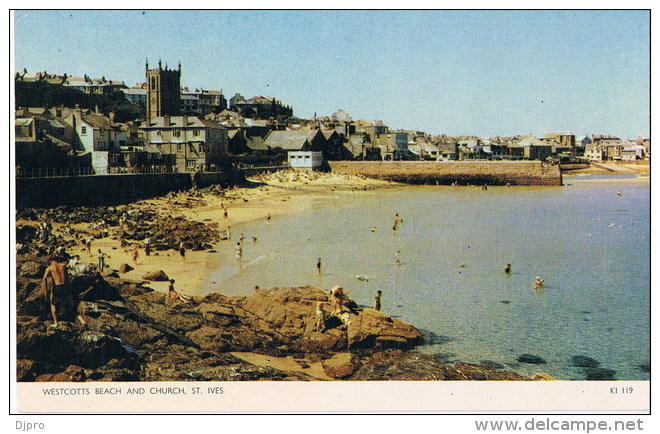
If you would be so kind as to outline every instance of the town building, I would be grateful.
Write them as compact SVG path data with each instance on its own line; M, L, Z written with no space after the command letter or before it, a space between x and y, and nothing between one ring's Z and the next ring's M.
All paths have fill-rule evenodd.
M287 151L287 161L292 168L297 169L301 168L304 169L317 169L321 167L323 163L323 152L307 151Z
M140 128L147 144L161 154L174 154L178 171L216 170L222 166L228 152L228 138L227 129L216 122L194 116L182 115L180 116L163 116L149 118Z
M72 127L76 135L76 142L72 144L79 149L91 154L91 164L96 174L106 174L110 172L110 167L117 166L119 161L119 154L121 147L126 144L126 134L119 124L115 123L111 118L89 110L75 109L71 114L64 118L64 121Z
M545 133L539 138L541 142L550 145L554 154L563 154L573 156L577 155L575 135L565 132L560 132L558 133Z
M543 161L553 154L552 150L552 146L544 142L533 136L529 135L530 136L525 136L508 145L508 156L512 159L518 159L539 160Z
M181 115L181 91L180 86L181 68L181 64L178 65L178 70L171 70L167 68L167 64L164 69L160 60L158 62L158 68L154 69L149 69L148 61L145 65L145 70L147 87L148 95L147 93L146 118L153 118L165 116L177 116Z
M271 152L275 154L290 151L313 151L327 153L327 142L324 136L320 130L307 131L301 130L295 131L270 131L263 141L263 145Z
M280 101L273 97L256 96L248 99L237 93L229 101L229 106L230 110L237 112L242 116L246 118L266 119L271 118L287 118L293 116L293 109Z

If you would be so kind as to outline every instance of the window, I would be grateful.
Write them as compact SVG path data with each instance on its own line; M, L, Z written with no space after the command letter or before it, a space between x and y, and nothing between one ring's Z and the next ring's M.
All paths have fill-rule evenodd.
M159 137L161 137L161 130L156 130L156 135Z
M86 126L82 125L81 128L81 135L86 135L87 131L87 130Z
M198 130L194 130L193 132L193 136L197 137L198 136L199 136L200 131Z
M181 130L177 130L179 129L173 131L173 136L177 138L180 138L181 136Z
M177 152L183 151L182 150L182 146L181 144L177 144Z

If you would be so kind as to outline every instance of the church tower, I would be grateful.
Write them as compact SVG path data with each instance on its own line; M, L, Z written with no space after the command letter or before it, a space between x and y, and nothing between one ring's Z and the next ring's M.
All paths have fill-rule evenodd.
M181 114L181 92L180 88L181 66L179 61L178 70L172 70L168 69L166 64L164 70L160 60L159 60L157 69L149 69L148 60L145 65L147 89L146 117L149 118L165 116L177 116Z

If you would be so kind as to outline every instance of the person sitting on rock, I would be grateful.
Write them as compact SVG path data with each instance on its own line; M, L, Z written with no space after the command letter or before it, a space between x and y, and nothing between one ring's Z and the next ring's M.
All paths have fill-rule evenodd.
M336 286L331 289L330 293L331 303L332 309L334 313L344 324L349 325L351 324L350 318L351 314L349 310L345 309L344 305L345 297L342 286Z
M185 303L189 303L190 299L190 298L181 294L176 291L175 292L174 285L175 281L174 279L170 279L168 289L168 294L166 298L166 300L172 301L180 300Z

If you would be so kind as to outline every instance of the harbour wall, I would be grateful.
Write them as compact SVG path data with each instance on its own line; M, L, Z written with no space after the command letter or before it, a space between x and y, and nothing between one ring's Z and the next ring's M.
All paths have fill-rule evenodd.
M142 199L146 199L163 195L171 191L178 191L188 189L195 185L200 188L215 184L226 185L241 179L243 174L225 171L219 172L185 173L139 174L72 176L66 177L16 178L16 205L18 209L30 207L51 207L64 205L77 206L114 205Z
M354 175L360 175L373 178L415 184L435 184L446 185L457 183L463 185L470 184L485 185L521 185L562 186L562 176L561 169L555 165L548 165L538 161L427 161L423 162L413 161L329 161L331 171Z

